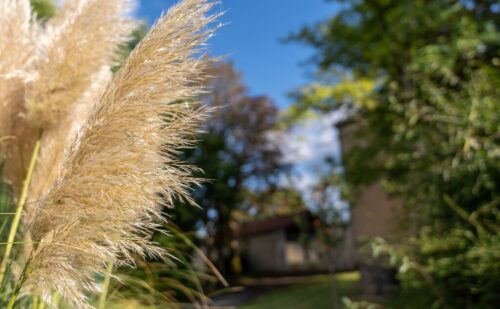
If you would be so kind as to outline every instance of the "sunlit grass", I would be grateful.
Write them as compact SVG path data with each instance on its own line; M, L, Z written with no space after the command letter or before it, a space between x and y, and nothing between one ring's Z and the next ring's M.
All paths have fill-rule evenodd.
M322 275L324 276L314 276L309 278L303 283L294 285L290 287L279 288L274 291L257 298L253 303L239 307L243 309L291 308L298 309L308 309L312 308L319 309L327 309L333 308L334 301L333 296L333 284L332 276ZM358 284L360 277L359 272L346 272L335 276L337 292L339 297L351 297L359 294Z
M140 302L136 300L132 299L128 299L130 300L124 300L109 304L106 308L109 309L151 309L156 308L158 307L140 304Z
M274 309L278 308L309 309L330 309L334 307L332 276L324 275L307 277L303 283L297 284L289 287L277 288L270 292L259 297L249 304L239 307L239 309ZM382 298L380 297L375 298L362 294L359 286L361 277L358 271L346 272L335 275L337 292L339 302L342 308L393 308L424 309L429 308L429 304L428 299L429 291L425 290L415 291L411 294L403 292L394 296ZM351 304L352 307L347 306L346 302Z

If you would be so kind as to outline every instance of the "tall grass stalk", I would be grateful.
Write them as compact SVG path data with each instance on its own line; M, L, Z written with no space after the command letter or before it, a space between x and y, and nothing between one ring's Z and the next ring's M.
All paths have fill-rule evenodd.
M40 139L38 139L33 150L25 179L23 183L21 194L18 201L16 211L10 227L8 238L6 246L4 250L4 254L0 266L0 282L3 282L7 267L11 261L11 257L10 257L16 235L17 233L24 207L26 201L31 180L35 167L37 158L40 150Z
M14 306L17 300L17 298L26 279L26 274L27 270L26 263L25 266L22 272L15 285L14 291L10 293L10 298L7 307L7 309L11 309L15 307ZM35 300L37 299L38 295L32 295ZM28 259L31 259L31 255L30 258Z
M58 309L59 307L59 294L55 291L53 291L52 294L52 307Z
M179 237L182 241L195 251L195 252L203 261L210 270L216 277L222 285L226 288L230 286L229 284L214 264L210 260L201 249L190 240L175 224L171 222L169 225L170 230L175 236Z
M108 293L110 287L110 283L113 269L113 263L109 262L108 263L107 268L105 274L102 291L99 298L98 309L105 309L106 302Z
M32 309L38 309L40 301L40 298L38 296L34 296L36 297L33 297L32 302Z

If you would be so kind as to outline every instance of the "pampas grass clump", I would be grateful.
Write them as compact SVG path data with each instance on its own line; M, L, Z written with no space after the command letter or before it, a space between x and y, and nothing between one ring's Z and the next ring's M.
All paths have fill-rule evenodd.
M8 139L11 128L22 103L22 99L24 80L27 76L26 71L33 61L35 33L37 26L30 23L31 13L30 5L29 1L2 0L0 3L0 112L0 151L4 141Z
M1 147L7 154L7 178L13 186L17 199L27 190L27 202L24 211L23 230L32 246L26 246L25 260L18 282L18 290L42 296L49 304L54 290L76 307L88 307L87 292L98 290L94 274L106 272L106 265L133 265L135 255L161 258L166 253L150 241L153 232L158 230L164 219L161 210L163 206L171 207L175 199L191 200L187 189L198 181L191 177L192 168L175 159L180 148L189 146L206 113L191 104L201 92L203 75L209 60L203 54L203 46L213 31L209 26L215 18L208 13L212 6L207 0L183 0L162 17L130 55L121 69L109 82L109 68L113 63L117 48L126 41L134 23L124 16L130 4L125 0L67 0L55 18L43 26L30 17L28 0L5 0L1 19L0 30L7 33L0 38L0 96L10 98L3 103L0 123L3 136L14 136L15 140ZM26 179L26 166L19 158L33 152L36 160L32 179ZM22 24L26 39L15 38L9 28ZM5 56L7 45L33 53ZM15 87L4 86L15 81ZM41 38L35 40L34 31Z

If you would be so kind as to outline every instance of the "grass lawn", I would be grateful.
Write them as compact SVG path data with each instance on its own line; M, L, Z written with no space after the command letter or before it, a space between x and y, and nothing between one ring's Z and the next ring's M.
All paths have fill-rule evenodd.
M239 307L241 309L273 309L277 308L302 309L329 309L333 308L332 288L332 276L313 276L307 283L303 283L288 287L281 288L257 298L257 299L250 304ZM349 297L358 294L359 272L348 272L339 274L335 276L339 297Z
M310 276L302 283L280 287L270 287L270 291L257 297L248 304L237 307L239 309L328 309L334 308L333 303L333 288L332 284L333 276L326 275ZM396 295L392 298L380 299L368 299L362 306L357 306L354 308L367 308L368 303L373 306L370 308L419 309L426 309L430 307L426 297L427 291L420 291L419 293L413 294L404 294ZM355 302L365 301L367 300L360 293L359 286L360 276L359 272L346 272L335 275L335 280L339 301L345 296ZM154 307L141 305L132 299L127 301L125 300L111 304L105 308L114 309L142 309L163 308L165 307Z

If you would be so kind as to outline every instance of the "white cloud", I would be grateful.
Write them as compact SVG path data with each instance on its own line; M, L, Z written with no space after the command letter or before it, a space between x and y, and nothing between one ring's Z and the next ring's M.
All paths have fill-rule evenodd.
M319 205L315 200L314 188L322 178L332 173L332 166L327 164L326 159L333 158L336 163L340 163L341 157L341 146L337 129L334 125L346 117L344 112L336 112L317 118L308 120L301 123L277 138L284 154L284 160L288 163L292 165L292 174L287 177L283 177L281 184L288 187L292 187L298 190L309 207L314 210L318 210L318 207L333 207L332 209L340 210L344 219L349 219L348 205L341 200L340 191L336 188L331 188L328 192L330 197L330 201L328 205Z
M328 158L332 158L339 163L341 156L341 148L337 128L333 125L341 119L340 113L330 113L330 114L317 118L307 120L293 128L280 137L280 144L284 154L284 161L293 165L293 176L289 183L293 186L302 191L310 191L321 177L332 171L325 161Z

